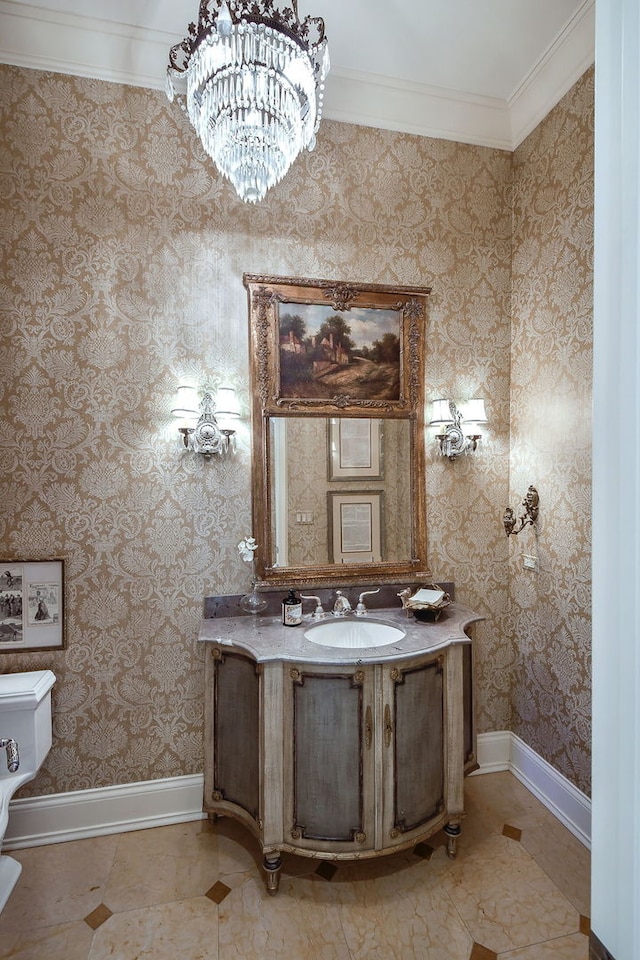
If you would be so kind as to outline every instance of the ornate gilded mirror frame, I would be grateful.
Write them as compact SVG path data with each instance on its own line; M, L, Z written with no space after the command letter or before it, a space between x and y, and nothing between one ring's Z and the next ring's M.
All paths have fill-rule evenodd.
M428 578L425 502L425 401L424 388L426 299L432 288L402 287L283 277L244 275L244 283L248 293L250 344L250 385L252 397L252 459L253 535L258 540L257 573L260 580L273 586L379 583ZM408 458L410 501L402 507L410 512L411 548L406 560L287 566L274 564L275 547L272 529L273 481L270 451L270 421L284 417L342 417L409 421L410 441ZM372 346L387 362L379 364L379 377L355 377L356 364L342 350L340 331L362 321L368 331L379 329L381 334ZM323 323L316 338L298 339L296 323L313 313L331 312L331 333ZM348 383L340 389L325 381L323 364L332 372L341 368ZM376 364L359 356L357 360L371 369ZM313 362L299 356L310 351L313 347ZM389 356L383 352L390 345Z

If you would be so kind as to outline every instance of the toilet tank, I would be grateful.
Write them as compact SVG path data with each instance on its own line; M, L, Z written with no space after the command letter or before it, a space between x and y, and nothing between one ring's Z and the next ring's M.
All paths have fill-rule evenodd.
M36 773L51 747L52 741L51 710L51 690L56 678L51 670L44 670L0 675L0 738L13 738L18 744L20 763L18 771L14 774L8 772L4 757L0 754L0 779Z

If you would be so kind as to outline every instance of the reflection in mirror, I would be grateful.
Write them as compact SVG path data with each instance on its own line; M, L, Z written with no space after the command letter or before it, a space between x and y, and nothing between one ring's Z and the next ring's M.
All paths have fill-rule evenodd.
M412 556L411 467L411 421L407 419L371 419L367 418L289 416L269 418L269 459L272 554L269 564L274 567L298 567L350 563L408 563Z

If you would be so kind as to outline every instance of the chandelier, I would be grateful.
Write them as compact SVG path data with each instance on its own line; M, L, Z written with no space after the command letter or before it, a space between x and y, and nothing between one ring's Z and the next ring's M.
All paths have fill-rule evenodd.
M282 179L302 149L312 150L321 118L324 84L329 68L328 48L322 19L307 17L300 22L296 0L289 0L289 6L281 11L272 0L201 0L197 25L190 23L187 37L170 49L167 73L167 95L171 103L175 99L186 112L205 149L223 175L229 179L243 201L254 203L262 199L270 188Z

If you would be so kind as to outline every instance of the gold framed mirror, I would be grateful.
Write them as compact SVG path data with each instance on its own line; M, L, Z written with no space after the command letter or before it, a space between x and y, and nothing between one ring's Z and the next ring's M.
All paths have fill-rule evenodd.
M374 583L428 578L425 496L424 362L427 288L356 284L323 280L244 275L249 307L252 420L253 535L258 542L257 576L272 586Z

